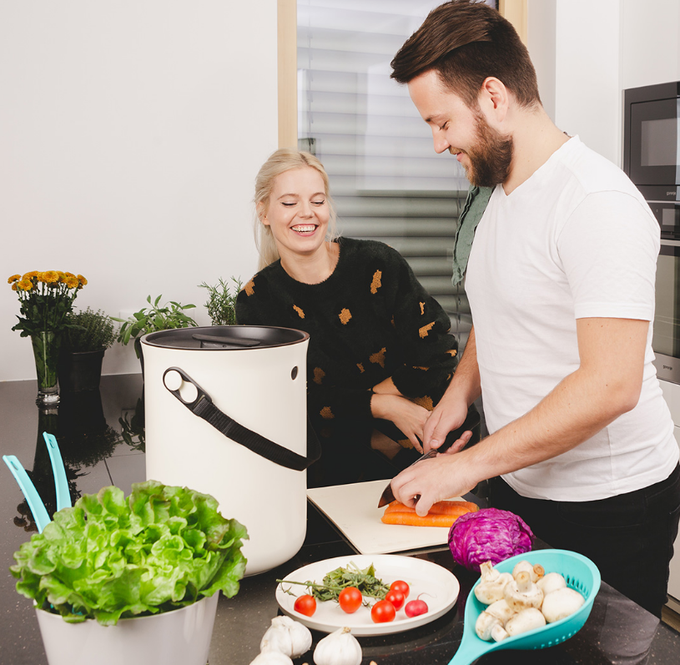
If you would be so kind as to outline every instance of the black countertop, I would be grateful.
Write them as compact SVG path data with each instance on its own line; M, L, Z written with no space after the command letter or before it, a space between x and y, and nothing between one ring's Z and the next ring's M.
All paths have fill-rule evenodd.
M63 396L60 406L48 413L35 406L36 381L0 383L0 454L15 454L31 476L46 504L54 506L54 488L49 460L41 437L45 429L57 436L67 470L73 501L83 493L97 492L104 485L115 484L129 494L133 482L145 480L143 436L138 409L142 388L141 375L103 377L100 392ZM604 583L583 630L562 645L539 651L497 651L481 658L478 663L540 663L565 664L634 663L671 664L680 661L680 635ZM306 542L296 556L276 569L242 580L240 593L232 599L220 598L209 658L210 665L248 665L259 651L259 641L279 609L274 594L277 578L282 578L302 565L331 557L355 554L355 550L315 508L308 503L308 526ZM12 555L35 529L21 491L4 465L0 466L0 556L5 573L0 573L0 664L5 665L43 665L47 663L32 602L15 592L15 581L6 569L13 563ZM452 570L461 583L461 593L454 608L438 620L402 634L359 638L363 651L363 665L448 664L457 649L462 635L464 602L477 576L455 565L447 548L415 554ZM310 653L295 661L297 665L313 662ZM314 632L315 643L324 635Z

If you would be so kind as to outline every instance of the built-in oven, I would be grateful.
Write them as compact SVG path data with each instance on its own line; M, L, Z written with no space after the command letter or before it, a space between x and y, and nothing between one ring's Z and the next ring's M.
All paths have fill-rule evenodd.
M657 264L655 317L653 324L653 348L655 352L655 363L657 370L657 374L660 379L680 384L680 240L670 239L662 239L659 258Z
M675 425L675 437L680 446L680 81L626 90L624 94L624 117L623 162L625 171L644 195L659 223L661 231L661 245L657 268L655 318L653 324L653 344L657 373L663 393ZM670 564L669 592L669 605L676 611L680 611L680 536L675 542L676 554Z
M623 163L625 171L640 190L654 212L661 229L661 249L657 270L656 293L656 312L653 328L653 346L656 356L657 373L660 379L680 384L680 81L624 90L624 112Z

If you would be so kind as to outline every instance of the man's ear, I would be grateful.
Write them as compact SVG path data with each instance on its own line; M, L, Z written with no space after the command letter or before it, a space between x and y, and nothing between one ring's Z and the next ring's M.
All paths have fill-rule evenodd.
M478 99L480 107L485 113L495 117L497 121L503 121L508 111L510 100L510 92L500 80L494 77L487 77L483 82L479 92Z

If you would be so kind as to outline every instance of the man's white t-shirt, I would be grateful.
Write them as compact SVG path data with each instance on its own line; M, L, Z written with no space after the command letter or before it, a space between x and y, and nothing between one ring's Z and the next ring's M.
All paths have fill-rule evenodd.
M565 143L547 162L508 196L500 185L496 187L476 231L467 270L466 289L471 306L486 423L492 433L531 410L565 377L579 367L575 319L590 317L654 320L656 262L659 249L659 227L644 199L622 171L574 137ZM678 462L678 447L673 436L673 423L653 367L652 328L650 323L640 400L635 408L574 449L556 457L503 476L511 487L525 497L567 501L596 500L643 488L667 478Z

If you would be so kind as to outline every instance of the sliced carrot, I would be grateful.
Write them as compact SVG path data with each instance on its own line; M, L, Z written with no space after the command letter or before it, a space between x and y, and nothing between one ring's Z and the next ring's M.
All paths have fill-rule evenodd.
M439 502L437 503L455 504L437 508L440 512L435 512L431 509L428 515L422 517L417 515L414 509L405 506L396 502L389 504L381 518L382 523L391 524L418 526L427 526L450 527L460 516L469 512L474 512L479 509L477 505L471 502L459 501L452 501L450 502ZM445 509L448 512L441 512Z
M437 515L431 514L421 517L414 513L400 512L393 512L382 515L381 521L386 524L390 524L416 526L426 526L449 527L457 520L460 515Z
M459 515L461 510L464 509L464 512L474 512L479 509L478 505L471 502L463 501L441 501L433 504L430 509L428 515L443 515L450 514ZM415 513L415 509L407 506L397 501L393 501L385 508L385 513L402 512Z

